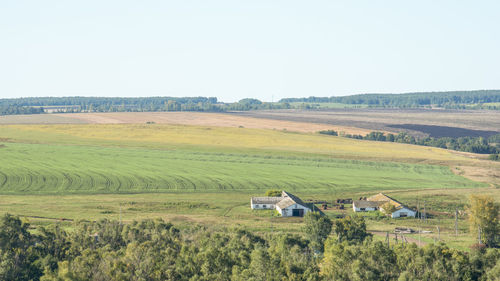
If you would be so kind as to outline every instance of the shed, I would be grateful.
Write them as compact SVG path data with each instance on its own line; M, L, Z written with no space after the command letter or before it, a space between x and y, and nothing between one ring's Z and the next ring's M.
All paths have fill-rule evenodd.
M282 195L282 200L276 204L276 210L284 217L296 216L303 217L306 213L311 211L311 208L299 198L283 190Z
M301 199L292 194L285 191L282 191L281 197L251 197L251 209L257 210L260 209L275 209L284 217L296 216L303 217L306 213L312 211L308 204L304 203Z
M380 204L379 207L383 212L383 205L387 203L389 203L395 207L397 209L391 215L392 218L407 217L414 217L416 216L416 212L394 199L382 193L380 193L375 195L368 198L367 197L367 201L376 202Z
M382 203L381 202L362 200L354 200L353 203L353 208L354 212L373 211L375 211L379 209L379 207Z
M283 198L281 197L252 197L251 200L251 209L275 209L276 203L280 202Z

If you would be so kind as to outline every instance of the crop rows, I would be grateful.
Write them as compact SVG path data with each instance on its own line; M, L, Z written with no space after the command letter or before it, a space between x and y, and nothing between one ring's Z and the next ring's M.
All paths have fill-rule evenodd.
M194 150L160 150L133 148L32 144L9 143L0 149L0 193L56 193L60 194L71 193L155 192L172 190L185 191L226 190L264 190L270 188L282 188L303 192L309 190L321 191L372 190L473 187L481 185L449 172L449 167L441 166L319 158L303 158L276 156L201 152Z

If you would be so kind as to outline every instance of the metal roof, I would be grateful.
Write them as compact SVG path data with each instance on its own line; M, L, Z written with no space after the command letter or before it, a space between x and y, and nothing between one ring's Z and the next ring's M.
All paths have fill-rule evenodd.
M301 199L292 194L285 191L282 191L282 196L283 200L282 200L276 205L281 209L283 209L295 204L298 204L303 206L308 207Z
M411 210L410 208L404 205L398 201L382 193L379 193L375 195L368 198L367 197L367 201L378 202L382 202L383 204L388 202L396 208L396 210L398 210L404 208Z
M385 203L386 202L376 201L356 200L354 200L353 203L354 206L360 208L374 208L379 206Z
M295 204L298 204L309 208L307 204L306 204L299 198L292 194L285 191L282 191L281 197L252 197L251 200L251 204L274 204L280 208L281 209L283 209Z
M275 204L279 202L284 198L282 197L252 197L251 200L251 204Z

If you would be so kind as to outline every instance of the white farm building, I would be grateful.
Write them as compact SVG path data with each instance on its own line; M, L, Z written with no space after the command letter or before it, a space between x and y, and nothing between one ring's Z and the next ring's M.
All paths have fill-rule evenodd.
M383 206L388 203L395 207L395 211L391 213L391 218L408 217L415 217L417 213L413 210L394 199L384 194L380 193L370 197L365 200L357 200L353 201L353 209L355 212L374 211L379 210L384 211Z
M299 198L292 194L285 191L282 191L281 197L251 197L251 209L275 209L284 217L296 216L301 217L305 215L306 213L311 211L311 208Z

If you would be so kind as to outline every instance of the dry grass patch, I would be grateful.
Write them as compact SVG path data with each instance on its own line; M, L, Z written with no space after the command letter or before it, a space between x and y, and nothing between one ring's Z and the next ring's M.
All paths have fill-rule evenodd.
M344 131L351 134L365 134L370 132L368 130L345 126L336 126L325 124L319 124L303 122L277 120L256 118L233 115L234 114L212 113L188 112L121 112L119 113L86 113L64 114L59 115L68 118L73 118L81 121L85 123L108 124L142 124L148 122L153 122L161 124L172 124L189 125L206 126L229 127L237 128L239 127L261 129L285 130L299 132L315 132L323 130L331 130Z

